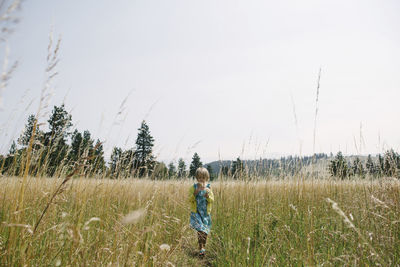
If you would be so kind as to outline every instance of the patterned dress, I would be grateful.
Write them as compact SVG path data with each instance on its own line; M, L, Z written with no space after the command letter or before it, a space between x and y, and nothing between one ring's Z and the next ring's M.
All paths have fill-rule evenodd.
M207 213L207 200L205 196L204 195L206 194L206 190L202 190L200 191L199 191L195 198L196 199L197 211L196 213L192 212L191 211L190 220L190 224L193 229L209 234L211 227L211 218L210 214ZM197 184L194 184L194 188L196 191L197 187ZM210 188L210 184L208 184L206 188Z

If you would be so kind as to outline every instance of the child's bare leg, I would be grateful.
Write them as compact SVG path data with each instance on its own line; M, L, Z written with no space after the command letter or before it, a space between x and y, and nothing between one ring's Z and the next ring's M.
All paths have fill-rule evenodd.
M207 240L207 236L208 236L205 232L204 235L204 240L203 238L204 242L203 244L205 245L202 247L206 248L205 247Z
M200 251L203 247L202 246L203 242L202 237L202 232L198 231L198 239L199 249Z
M199 232L199 241L201 241L200 249L204 249L206 244L207 238L207 234L203 232Z

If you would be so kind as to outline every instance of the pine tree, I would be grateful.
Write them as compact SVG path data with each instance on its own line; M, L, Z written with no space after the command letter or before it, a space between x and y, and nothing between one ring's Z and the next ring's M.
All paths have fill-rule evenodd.
M37 124L36 118L34 115L30 115L26 124L24 130L19 137L17 141L17 143L21 146L23 151L26 152L26 150L29 145L29 143L33 134L33 129L35 126L35 134L32 145L32 152L31 156L32 156L30 164L34 170L35 168L34 166L37 164L40 157L41 152L35 154L39 149L44 148L41 143L44 143L44 134L43 132L39 130L39 126Z
M93 172L96 173L100 174L105 172L106 171L106 167L104 157L103 144L97 139L94 149L93 169Z
M45 133L45 138L48 143L53 143L57 142L63 145L66 143L66 137L70 134L69 130L72 125L72 117L65 109L64 103L60 107L54 106L52 113L48 121L50 132Z
M393 149L386 151L384 157L384 173L386 176L395 177L398 175L398 166L400 162L400 156L395 153Z
M18 144L20 144L22 146L28 146L30 140L33 132L33 128L35 123L36 118L33 114L28 117L28 120L24 130L20 137L18 139ZM36 128L36 136L38 136L39 127L37 125Z
M178 161L178 178L182 178L186 177L187 173L186 175L186 165L183 159L181 157Z
M367 161L366 164L366 168L369 174L373 176L377 175L376 174L376 170L375 165L372 159L371 155L368 155Z
M122 149L117 147L114 147L112 151L111 157L110 160L110 172L111 178L119 178L119 173L121 160L122 154Z
M71 140L71 150L69 156L70 160L74 163L81 157L83 151L81 150L81 146L83 138L81 133L76 130L72 133Z
M381 154L379 154L378 157L378 166L377 168L379 172L379 176L383 176L384 174L384 160Z
M365 174L364 168L362 163L359 157L356 157L353 162L353 174L358 176L364 178Z
M154 144L154 138L151 136L149 128L145 121L142 121L141 127L138 129L139 131L136 141L136 150L134 156L135 161L134 166L138 173L140 177L151 174L154 168L155 162L154 156L152 155L152 151Z
M16 145L15 141L12 141L12 143L9 149L7 156L5 157L4 162L1 162L3 169L2 167L2 172L8 172L9 175L17 175L20 173L21 169L20 170L21 164L21 153L18 153L17 145Z
M242 177L244 168L243 169L243 164L239 156L233 163L232 165L231 172L233 176L233 178L237 179L238 178Z
M72 120L71 116L65 109L64 103L60 107L54 106L52 113L48 121L49 125L49 132L44 133L44 144L47 148L46 160L47 168L47 175L53 176L58 168L61 167L63 161L67 153L68 147L66 143L66 139L70 134L69 130L72 125Z
M168 175L170 179L171 179L175 178L177 173L176 168L173 162L171 162L168 166Z
M329 167L329 170L332 176L336 176L339 177L343 180L344 178L348 177L349 173L349 169L348 164L344 158L341 152L339 151L336 156L334 160L331 160Z
M89 131L85 130L82 135L77 129L71 134L71 145L68 157L71 165L79 164L84 166L82 170L83 171L82 175L90 175L93 173L95 166L94 166L96 159L94 144L94 140L91 139L91 135ZM102 150L102 145L101 148Z
M92 164L93 160L94 152L94 141L95 140L91 139L91 135L89 131L87 130L86 129L83 133L81 145L80 149L82 158L84 165L88 166Z
M195 173L197 169L197 168L202 167L203 164L202 163L198 154L196 153L194 153L191 164L190 165L189 170L189 174L191 177L195 177Z
M8 156L13 156L15 155L17 151L17 147L15 141L12 141L12 143L8 152Z
M93 149L94 140L92 139L91 138L91 133L87 130L86 129L83 133L82 143L81 146L82 152L89 153L89 151Z

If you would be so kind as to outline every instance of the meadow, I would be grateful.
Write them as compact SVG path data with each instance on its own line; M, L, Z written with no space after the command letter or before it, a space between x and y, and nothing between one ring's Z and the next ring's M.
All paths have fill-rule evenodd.
M113 140L95 139L88 130L81 132L73 126L71 114L63 104L50 111L60 57L61 37L54 38L53 28L49 35L43 84L38 101L37 111L29 116L25 129L17 136L18 129L11 129L21 110L26 116L35 100L29 100L26 92L14 106L10 116L0 127L4 143L9 131L14 131L8 155L0 155L0 266L400 266L400 155L391 150L361 171L364 162L353 160L352 168L343 156L332 165L327 159L315 164L315 154L307 165L302 158L291 159L286 166L272 160L279 173L258 174L256 167L249 177L238 156L235 170L217 171L218 175L231 175L211 182L215 198L212 214L212 229L208 239L205 257L198 257L197 233L189 227L190 206L188 202L188 192L194 181L189 179L185 164L175 169L172 176L164 163L157 162L153 152L154 140L144 119L135 144L125 149L114 147L108 163L102 145ZM4 91L18 66L9 56L8 39L18 25L21 0L0 2L0 44L7 44L1 57L3 69L0 79L0 105ZM123 126L128 115L127 104L129 94L122 102L109 128L104 127L110 134L119 125ZM151 56L140 69L140 78L147 66L152 66L150 75L162 81L167 69L162 67L162 73L154 73L162 59L157 57L155 68ZM319 110L320 68L317 81L312 152L316 151L317 116ZM227 84L231 96L239 95L240 105L245 103L240 97L250 95L246 86L235 92ZM300 150L302 146L294 99L291 93L293 114ZM357 154L361 154L364 141L361 122L359 145L354 137ZM358 67L349 60L349 73L368 77L367 73L352 73ZM387 117L387 109L374 106L374 111L382 109L380 119ZM327 67L341 70L337 79L343 79L343 65ZM194 78L192 88L197 88L196 80L200 72L193 68ZM122 47L109 47L107 51L123 53ZM238 39L236 23L228 32L234 33L234 40ZM268 97L276 103L279 99L272 90ZM278 69L284 62L279 61L276 73L286 73L286 69ZM157 32L146 28L146 35L157 36ZM290 77L295 83L306 79L299 76ZM113 33L104 35L118 45ZM132 25L130 34L140 41ZM85 103L94 102L100 106L100 99L90 99ZM204 75L206 79L213 69L210 65ZM144 24L150 26L158 23L139 23L141 33ZM239 51L259 51L258 44L256 50L250 47ZM81 40L68 39L67 44L71 42L86 43ZM142 43L143 47L155 48L154 44ZM338 99L342 105L351 95ZM214 93L211 97L215 103L221 104ZM270 58L260 57L260 62L270 62ZM292 65L296 57L289 57L288 65ZM142 88L156 87L152 81ZM181 92L178 96L180 105L184 103ZM354 84L353 80L343 80L343 84ZM306 62L313 58L303 52ZM377 96L391 95L381 90ZM251 96L250 106L258 105ZM144 117L148 116L158 100L150 108ZM78 57L70 61L89 61ZM285 49L284 54L279 60L284 60L288 53ZM167 31L161 34L175 39ZM190 73L185 63L183 73ZM173 58L175 47L167 58ZM246 69L246 61L238 69ZM336 169L334 173L328 173L332 166ZM240 125L235 115L236 120L231 125ZM71 80L66 87L78 82ZM388 62L394 57L389 52ZM391 103L382 98L380 103ZM148 178L130 178L134 175ZM156 49L150 53L158 56ZM236 53L231 58L241 58ZM98 89L95 82L90 87ZM264 100L259 105L268 106ZM103 117L98 129L103 127ZM23 80L30 78L20 74ZM106 42L95 40L99 45ZM174 67L172 73L180 71ZM355 21L353 12L350 20ZM304 87L301 83L294 88ZM186 23L179 22L179 28ZM251 39L241 38L249 43ZM194 149L199 142L189 148ZM346 44L352 41L343 39ZM264 99L260 93L257 98ZM223 101L230 101L224 96ZM381 54L382 49L375 52Z
M22 178L12 177L0 177L0 266L7 266L299 266L303 265L334 266L352 265L361 266L392 266L400 264L400 183L394 179L349 181L292 179L276 181L226 181L221 179L212 183L216 201L212 211L213 227L207 243L207 255L203 258L197 257L197 235L189 226L189 206L187 202L189 187L193 184L193 180L157 181L142 179L126 179L122 180L73 178L66 182L58 193L54 194L64 180L55 178L28 178L23 194L23 209L19 208Z

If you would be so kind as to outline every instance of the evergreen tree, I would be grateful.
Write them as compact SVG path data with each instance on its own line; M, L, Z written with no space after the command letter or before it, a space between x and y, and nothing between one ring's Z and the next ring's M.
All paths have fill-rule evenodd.
M348 177L349 173L348 163L346 161L343 156L341 152L338 152L334 160L331 160L329 167L329 170L332 176L336 176L341 178L342 180L347 177Z
M362 163L359 157L356 157L353 162L353 174L358 176L364 178L365 174L365 171Z
M168 175L170 179L175 178L177 173L175 165L174 165L172 161L168 166Z
M186 175L186 165L183 159L181 157L178 161L178 178L182 178L186 177L187 173Z
M91 135L89 131L87 130L85 130L83 134L82 142L81 147L82 145L81 150L84 152L89 153L89 151L93 150L93 147L94 141L95 140L91 139Z
M82 135L77 129L71 134L71 145L68 157L71 165L75 165L77 164L83 166L81 175L89 175L93 174L95 168L96 154L95 156L94 140L91 139L91 135L89 131L85 130ZM102 151L102 145L101 148Z
M337 161L336 157L330 161L328 168L331 175L332 176L337 176L338 172L337 167Z
M47 148L46 158L45 162L47 166L47 174L52 176L56 173L57 168L62 167L62 163L67 153L68 147L66 143L66 138L70 134L69 130L72 125L72 120L71 115L65 110L64 103L60 107L54 106L52 113L48 121L49 125L49 132L44 133L44 144Z
M384 174L384 168L385 170L384 163L384 159L380 153L378 156L378 166L377 168L379 172L379 176L385 175Z
M8 152L8 156L13 156L15 155L17 151L17 147L15 141L12 141L12 143Z
M20 163L18 168L25 164L26 155L28 146L32 136L34 127L35 127L35 134L32 145L30 155L31 156L30 163L30 167L29 174L31 175L33 174L31 170L37 169L37 165L38 161L41 157L41 153L34 153L42 147L41 143L43 140L43 132L40 131L38 126L36 122L36 119L34 115L29 115L28 120L23 131L17 140L17 143L22 147L19 151L19 155L17 160L15 161ZM19 170L15 172L18 176Z
M2 172L6 172L10 175L19 175L20 171L21 171L20 166L21 168L21 156L17 148L15 141L12 141L12 143L10 147L7 156L3 160L5 161L0 163L3 164L4 162L4 165L2 171Z
M34 126L35 124L36 118L33 114L28 117L28 120L24 130L20 137L18 139L18 144L20 144L22 146L27 147L29 144L33 131ZM37 137L40 135L39 132L39 128L40 127L36 126L35 136ZM36 140L39 138L35 138Z
M117 147L114 147L112 151L111 157L110 160L110 173L112 178L119 178L119 173L120 165L122 154L122 149Z
M150 131L148 126L145 121L143 121L140 128L138 129L139 131L136 141L136 150L134 156L134 166L137 171L139 176L141 177L145 175L149 175L153 171L155 162L154 156L152 155L152 151L154 144L154 138L150 135Z
M400 164L400 158L398 154L393 151L395 150L392 149L387 151L386 150L384 157L384 174L387 176L393 177L397 177L398 173L398 167Z
M94 141L95 140L91 139L91 135L89 131L87 130L86 129L83 133L82 140L80 148L82 159L85 165L87 166L91 165L93 161L94 151Z
M36 170L38 166L37 167L38 162L41 158L42 152L37 151L41 148L44 148L41 143L43 140L43 132L39 130L39 128L36 122L36 118L34 115L30 115L26 124L24 130L19 137L17 141L22 148L19 154L26 156L27 151L27 147L29 146L33 132L35 126L35 132L30 153L31 158L30 161L30 166L29 175L33 175L32 170ZM21 158L17 161L23 161L22 164L27 163ZM25 159L27 157L22 157Z
M197 168L202 167L203 164L202 163L198 154L196 153L194 153L191 164L190 165L189 170L189 174L191 177L195 177L195 173L197 169Z
M70 160L74 162L76 162L81 156L83 151L81 149L82 142L83 138L81 133L76 130L72 133L71 140L71 150L69 156Z
M64 103L60 107L54 106L52 113L48 121L50 131L45 134L46 145L50 143L53 144L56 142L63 145L66 143L66 137L70 134L69 130L72 125L72 117L65 109Z
M93 172L96 173L104 173L106 169L106 167L104 157L103 144L97 139L94 149L93 169Z
M237 179L238 178L242 177L244 168L243 169L243 164L239 157L235 160L237 161L233 161L232 168L231 167L231 172L233 176L233 178Z
M372 155L368 155L367 161L366 164L366 168L369 174L375 176L376 174L376 168L371 156Z

